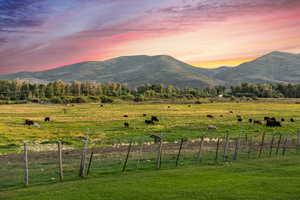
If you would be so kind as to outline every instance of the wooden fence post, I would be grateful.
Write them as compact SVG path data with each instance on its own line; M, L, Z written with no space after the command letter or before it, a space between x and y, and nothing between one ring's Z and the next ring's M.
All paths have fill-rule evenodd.
M24 143L24 182L25 186L28 186L29 182L29 177L28 162L28 148L27 143Z
M176 168L178 166L181 153L182 148L184 141L183 137L181 140L179 149L176 160Z
M263 151L265 140L265 132L263 132L260 146L258 157L261 158L262 153Z
M58 162L59 166L59 175L60 181L63 181L63 168L62 153L62 145L60 141L58 141L58 155L59 161L58 159L59 163Z
M240 137L236 139L235 145L235 149L233 157L233 160L237 160L238 158L239 151L240 147Z
M86 162L85 164L86 160L86 153L88 145L88 140L85 140L85 142L81 157L80 170L79 176L82 177L86 176L85 175L85 171L86 165L85 167Z
M298 154L300 145L300 134L298 131L297 135L296 148L296 154Z
M247 155L248 153L248 159L250 159L251 152L252 148L252 142L253 144L252 139L252 137L250 137L248 141L248 150Z
M94 153L92 150L90 157L87 171L87 177L89 174L91 166Z
M275 138L275 135L273 135L271 140L270 145L269 156L273 155L272 154L273 146Z
M142 158L143 154L142 156L143 152L143 148L144 144L142 140L141 145L139 151L139 157L137 161L137 168L139 168Z
M162 140L161 140L158 145L157 157L156 162L156 168L159 169L161 168L161 161L162 147L163 143Z
M202 160L202 152L204 141L204 136L202 136L199 144L199 148L197 158L197 159L200 163Z
M229 137L228 132L225 137L225 140L223 152L223 160L225 163L228 159L228 147Z
M217 141L216 151L215 156L215 162L219 161L218 160L219 148L220 142L220 138L218 138Z
M126 156L123 166L122 171L123 172L126 170L127 164L129 157L132 146L132 141L133 143L132 139L129 144Z
M281 142L282 138L282 136L280 133L279 137L276 149L276 155L278 155Z
M286 151L287 147L288 139L288 135L286 136L285 137L282 149L282 155L285 156Z

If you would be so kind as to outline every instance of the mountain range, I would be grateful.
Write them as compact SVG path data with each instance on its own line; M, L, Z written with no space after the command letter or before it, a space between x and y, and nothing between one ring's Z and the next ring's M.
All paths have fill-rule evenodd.
M21 72L12 74L0 75L0 79L5 80L17 79L38 82L46 82L62 80L67 82L76 81L95 81L103 83L114 82L126 83L131 88L148 83L161 83L165 85L173 85L182 88L186 87L203 88L208 86L221 85L235 85L242 82L261 83L300 83L300 54L295 54L280 52L273 52L246 63L244 63L236 67L222 67L214 69L208 69L197 67L187 64L172 57L164 55L152 56L141 55L135 56L125 56L103 61L96 61L84 62L65 66L49 70L34 72Z

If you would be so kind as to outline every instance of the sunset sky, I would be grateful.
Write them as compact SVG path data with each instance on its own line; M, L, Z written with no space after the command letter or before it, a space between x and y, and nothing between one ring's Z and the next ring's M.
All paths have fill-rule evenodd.
M296 53L300 53L300 0L294 0L0 0L0 73L41 70L78 62L94 60L103 60L120 56L133 55L169 55L191 64L204 67L215 67L225 65L234 66L273 51L282 51Z

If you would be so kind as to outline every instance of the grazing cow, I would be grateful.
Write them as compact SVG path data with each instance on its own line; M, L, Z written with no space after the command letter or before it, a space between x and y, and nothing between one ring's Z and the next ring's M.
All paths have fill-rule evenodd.
M250 118L248 121L250 122L248 123L252 123L253 121L254 120Z
M129 128L129 123L128 122L124 122L124 127Z
M50 120L50 117L45 117L44 121L47 122L51 121Z
M294 118L292 118L291 117L290 122L295 122Z
M205 117L210 118L215 118L211 115L208 115Z
M230 114L233 114L233 111L229 111Z
M208 130L216 130L218 128L216 126L210 125L208 126Z
M127 115L123 115L123 117L127 118L129 116Z
M145 120L145 123L148 125L154 125L154 122L151 120Z
M171 106L168 106L168 108L171 108Z
M269 127L281 127L281 123L275 120L269 119L271 120L267 120L266 126Z
M150 137L154 139L154 143L157 144L157 143L161 143L161 137L160 137L156 135L150 135Z
M159 120L157 116L151 116L151 121L155 122L159 122Z
M143 117L146 117L147 115L148 114L143 114Z
M258 120L254 120L253 123L255 124L262 125L263 123L262 122Z
M238 122L242 122L244 120L242 118L238 118L237 120Z
M220 117L223 117L223 115L220 115Z
M103 103L102 105L101 103L100 107L104 107Z
M34 121L33 120L29 120L27 119L26 118L25 123L24 125L28 125L29 126L34 125Z
M281 118L281 122L284 122L286 120L283 118Z

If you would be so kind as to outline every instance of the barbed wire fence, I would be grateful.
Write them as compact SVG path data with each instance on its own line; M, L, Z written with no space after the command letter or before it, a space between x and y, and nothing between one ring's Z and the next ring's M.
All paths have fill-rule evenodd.
M163 137L154 135L150 137L138 137L127 140L103 141L102 143L90 141L88 137L82 141L80 148L73 148L60 141L52 143L26 143L19 149L20 153L15 153L16 149L5 150L5 155L0 155L0 190L31 185L51 183L62 181L75 180L79 178L96 177L106 174L139 170L162 169L167 169L190 165L221 164L230 164L239 160L254 159L263 159L276 157L281 158L290 155L296 155L300 153L300 133L287 135L283 135L279 133L268 134L264 132L258 134L231 136L227 133L222 136L216 137L209 137L209 135L200 135L198 139L190 139L184 138L174 141L165 141Z

